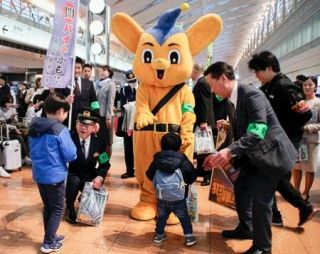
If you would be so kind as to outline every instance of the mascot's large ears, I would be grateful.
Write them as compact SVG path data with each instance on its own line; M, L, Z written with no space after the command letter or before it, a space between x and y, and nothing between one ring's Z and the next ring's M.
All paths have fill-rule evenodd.
M210 44L220 33L222 29L222 21L220 17L214 14L207 14L207 15L200 17L186 32L189 42L191 52L192 56L194 56L201 52L204 48Z
M140 37L143 31L142 29L131 17L124 13L118 13L113 16L111 26L113 31L116 36L131 52L135 53L137 48Z

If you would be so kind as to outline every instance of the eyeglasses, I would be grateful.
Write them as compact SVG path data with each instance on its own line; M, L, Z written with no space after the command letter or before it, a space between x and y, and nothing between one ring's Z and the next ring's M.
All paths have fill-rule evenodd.
M90 127L94 126L94 123L89 124L83 123L78 122L77 125L78 123L79 127L89 128Z

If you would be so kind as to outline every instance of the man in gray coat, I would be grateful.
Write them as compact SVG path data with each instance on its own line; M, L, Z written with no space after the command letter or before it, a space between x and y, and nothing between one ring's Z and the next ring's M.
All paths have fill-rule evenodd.
M235 109L234 121L231 123L234 133L234 142L229 146L212 155L208 156L204 163L204 168L224 168L233 162L233 166L240 169L240 174L234 185L236 202L236 207L239 219L239 224L235 230L226 230L221 233L225 237L232 238L253 239L253 245L244 253L249 254L256 254L271 253L271 229L272 207L273 198L278 182L283 175L290 171L295 162L297 154L296 150L279 123L277 118L269 102L263 93L259 90L252 86L239 84L235 79L233 68L229 65L223 62L215 62L204 73L213 92L223 98L229 98Z

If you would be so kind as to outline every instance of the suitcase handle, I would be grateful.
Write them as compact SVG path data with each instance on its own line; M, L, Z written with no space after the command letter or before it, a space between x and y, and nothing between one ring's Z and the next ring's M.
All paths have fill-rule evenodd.
M1 142L3 142L3 126L6 125L7 133L6 132L7 140L11 139L9 137L9 130L11 129L15 129L17 128L13 125L8 124L4 123L1 124L0 133L1 131L0 135L1 137Z

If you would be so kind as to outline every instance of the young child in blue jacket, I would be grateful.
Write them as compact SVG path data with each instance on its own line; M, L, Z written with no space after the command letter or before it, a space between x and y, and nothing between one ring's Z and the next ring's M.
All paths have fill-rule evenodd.
M57 251L61 249L64 236L56 234L60 224L61 219L63 215L65 195L65 181L67 174L67 167L66 163L76 159L76 147L71 138L69 131L62 123L67 117L70 106L63 95L59 94L53 94L48 97L44 104L44 110L47 117L37 117L32 120L29 130L30 153L32 160L32 164L33 180L37 183L40 195L44 205L43 218L45 231L44 240L40 250L44 253L49 253L53 251Z

